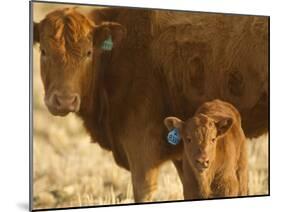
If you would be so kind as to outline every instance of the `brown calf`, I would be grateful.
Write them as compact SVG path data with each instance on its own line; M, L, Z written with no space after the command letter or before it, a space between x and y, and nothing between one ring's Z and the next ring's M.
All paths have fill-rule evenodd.
M184 179L184 195L185 199L192 199L218 197L227 197L232 196L247 195L248 176L247 156L247 152L245 136L241 126L241 119L238 111L230 104L219 100L215 100L210 102L205 103L198 109L193 117L184 122L175 117L167 117L164 121L166 127L170 130L174 128L178 128L184 145L183 161Z

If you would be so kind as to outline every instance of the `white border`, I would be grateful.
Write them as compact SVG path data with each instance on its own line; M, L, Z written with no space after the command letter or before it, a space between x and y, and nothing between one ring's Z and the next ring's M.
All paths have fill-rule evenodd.
M28 44L29 38L28 27L29 23L28 0L15 0L9 1L1 2L0 49L1 59L0 74L0 114L1 131L0 138L1 145L0 152L1 159L0 162L1 171L0 190L1 211L27 211L28 207L28 161L29 103L28 99L29 95L29 78L28 69L29 61ZM277 0L269 0L265 1L257 0L253 1L237 0L171 0L164 1L156 0L141 0L137 1L127 0L76 0L80 3L101 4L157 8L164 8L184 10L219 12L265 15L271 15L271 111L271 153L271 196L267 197L191 202L118 207L97 208L76 210L77 211L92 211L96 210L109 211L129 211L134 210L139 211L170 210L195 211L252 211L276 211L280 206L280 195L279 193L281 176L280 175L280 153L281 141L279 141L280 109L281 109L280 86L280 61L281 17L280 8ZM74 0L68 0L68 2L77 2Z

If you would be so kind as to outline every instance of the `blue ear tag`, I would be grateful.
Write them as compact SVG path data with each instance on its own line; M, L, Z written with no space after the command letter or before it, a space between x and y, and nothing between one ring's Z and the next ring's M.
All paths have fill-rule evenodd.
M109 38L104 41L101 46L102 49L107 51L111 51L113 47L113 43L112 38L110 35Z
M179 129L175 128L173 129L168 133L167 138L168 143L173 144L171 145L176 145L180 142L180 138Z

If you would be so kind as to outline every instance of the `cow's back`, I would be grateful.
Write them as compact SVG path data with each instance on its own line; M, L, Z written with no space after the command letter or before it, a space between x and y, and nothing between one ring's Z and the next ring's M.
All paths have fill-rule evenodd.
M242 118L242 124L246 134L249 137L254 137L266 132L268 127L268 30L268 19L264 17L243 16L216 14L181 13L163 12L159 11L154 14L157 20L153 22L154 28L159 29L154 35L151 50L155 70L163 74L167 85L165 92L170 99L177 100L169 107L173 114L183 118L190 117L201 104L207 101L218 98L231 103L240 111ZM188 109L182 110L188 105Z
M120 49L114 51L110 59L108 72L109 78L113 78L115 82L109 82L112 88L113 95L122 97L126 94L122 90L130 88L130 82L135 79L145 79L149 82L157 81L161 88L160 92L163 97L163 104L165 104L166 116L171 114L183 118L191 117L199 106L205 102L217 98L230 102L239 110L242 116L243 127L247 136L251 137L259 135L267 131L268 121L268 68L267 19L260 17L199 13L123 8L105 8L93 12L93 18L95 22L100 23L104 21L116 21L127 27L127 37ZM142 95L141 91L133 95ZM116 86L122 88L117 90Z

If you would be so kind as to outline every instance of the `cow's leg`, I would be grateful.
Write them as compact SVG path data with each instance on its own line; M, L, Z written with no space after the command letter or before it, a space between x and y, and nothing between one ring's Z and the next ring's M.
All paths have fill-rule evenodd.
M143 145L139 145L142 144L138 142L138 146L137 151L133 151L137 148L130 148L128 152L128 156L133 188L134 198L136 202L142 202L151 201L153 192L157 189L157 181L159 169L159 165L157 165L157 160L155 157L155 152L152 151L153 147L149 147L145 150Z
M134 198L136 202L144 202L152 200L152 193L156 190L157 186L157 182L159 167L161 163L160 154L160 143L162 142L160 134L159 125L154 124L146 124L146 127L142 129L142 131L140 134L140 127L136 128L132 128L121 138L123 142L123 147L126 153L128 160L131 173L132 181L133 188Z
M158 172L159 171L158 167L153 167L155 168L149 167L142 167L138 165L138 166L135 167L131 169L132 178L133 190L133 191L135 202L143 202L152 201L152 197L153 193L157 188L157 184Z
M157 89L161 85L157 85L158 81L149 81L145 80L133 85L135 86L139 92L140 87L142 92L138 93L137 98L139 103L138 104L132 103L131 110L126 114L127 118L123 128L125 129L121 135L120 139L128 160L131 173L134 197L136 202L142 202L151 201L153 197L153 191L155 191L157 187L157 182L159 167L165 159L163 156L163 132L165 129L163 122L164 117L161 111L162 105L162 100L158 90ZM134 100L136 97L134 93Z

